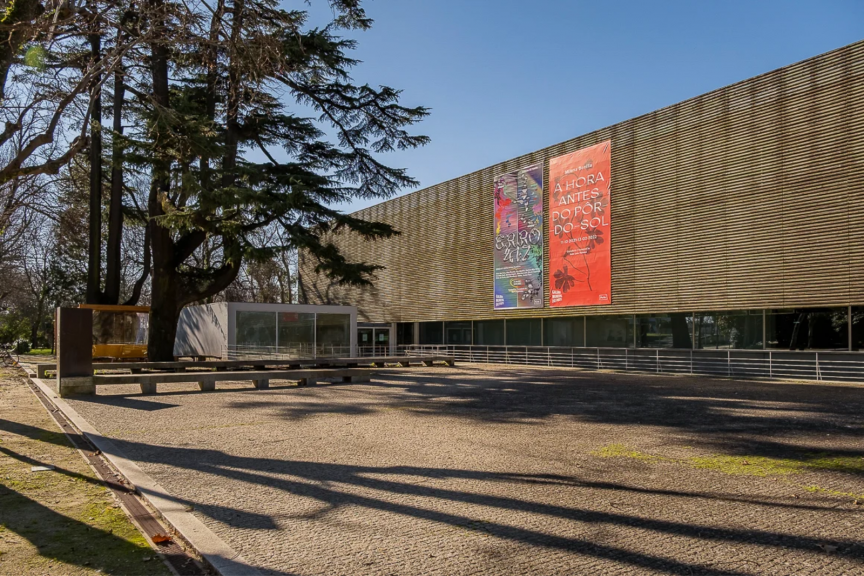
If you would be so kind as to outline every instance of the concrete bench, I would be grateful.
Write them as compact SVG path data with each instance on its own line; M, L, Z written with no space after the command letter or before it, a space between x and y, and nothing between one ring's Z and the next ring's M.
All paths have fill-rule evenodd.
M94 387L103 385L139 384L143 394L152 394L157 392L157 383L197 383L201 391L215 390L216 381L252 381L256 389L268 389L270 380L280 380L297 381L300 386L313 385L326 379L339 378L344 382L369 382L372 375L368 370L356 369L348 370L296 370L284 371L272 370L268 371L204 372L140 374L97 375L92 377Z
M407 367L413 364L421 364L431 366L438 362L452 367L455 363L453 356L403 356L381 357L300 359L284 359L280 360L266 359L240 360L194 361L97 363L93 365L94 370L128 370L135 374L148 370L181 371L188 369L208 369L220 371L235 368L250 367L257 370L276 367L295 369L306 367L327 368L343 366L347 368L362 366L373 366L381 368L388 364ZM37 377L42 379L47 377L47 372L56 372L56 364L37 364Z

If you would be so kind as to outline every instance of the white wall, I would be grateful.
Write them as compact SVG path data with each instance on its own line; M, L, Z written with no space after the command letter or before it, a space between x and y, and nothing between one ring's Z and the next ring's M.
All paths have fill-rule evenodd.
M181 311L174 347L174 356L209 356L222 357L228 342L229 324L228 305L224 303L210 304L186 307Z

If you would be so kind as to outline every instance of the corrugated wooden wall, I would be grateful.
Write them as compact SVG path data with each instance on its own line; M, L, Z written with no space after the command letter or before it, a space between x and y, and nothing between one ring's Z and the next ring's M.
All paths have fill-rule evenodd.
M864 305L864 41L787 67L380 204L359 212L360 217L392 223L403 234L388 241L365 242L344 234L336 242L350 259L383 265L373 289L347 289L329 286L313 273L314 263L301 256L301 277L309 303L337 302L357 305L362 319L377 321L415 321L745 309ZM548 182L548 159L606 140L612 140L612 305L548 309L549 289L545 286L546 309L493 311L493 176L536 162L544 163L544 183Z

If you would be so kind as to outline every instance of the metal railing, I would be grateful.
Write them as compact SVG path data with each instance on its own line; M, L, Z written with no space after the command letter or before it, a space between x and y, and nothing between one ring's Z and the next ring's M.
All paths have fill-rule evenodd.
M308 359L332 357L347 357L351 355L351 346L315 346L307 345L277 346L241 345L230 345L222 348L222 353L221 357L230 360L268 359L279 360Z
M864 353L855 352L762 350L710 350L541 347L532 346L409 345L398 348L400 354L420 355L425 354L439 354L452 355L457 362L507 364L579 368L593 370L616 370L660 373L722 376L740 378L757 378L864 382Z

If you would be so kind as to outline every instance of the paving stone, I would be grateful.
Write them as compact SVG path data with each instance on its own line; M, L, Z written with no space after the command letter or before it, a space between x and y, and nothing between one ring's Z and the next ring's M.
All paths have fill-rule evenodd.
M118 440L125 452L243 556L270 574L468 575L498 574L864 574L864 505L853 504L857 493L864 500L864 409L864 388L682 377L584 372L565 369L464 365L456 367L386 372L368 384L332 384L314 388L278 387L255 391L245 382L202 394L188 385L165 385L156 396L139 396L135 386L106 387L94 398L70 400L74 407L103 433ZM803 465L827 454L838 457L836 469L819 469ZM781 464L759 476L764 457ZM734 474L720 466L731 458Z

